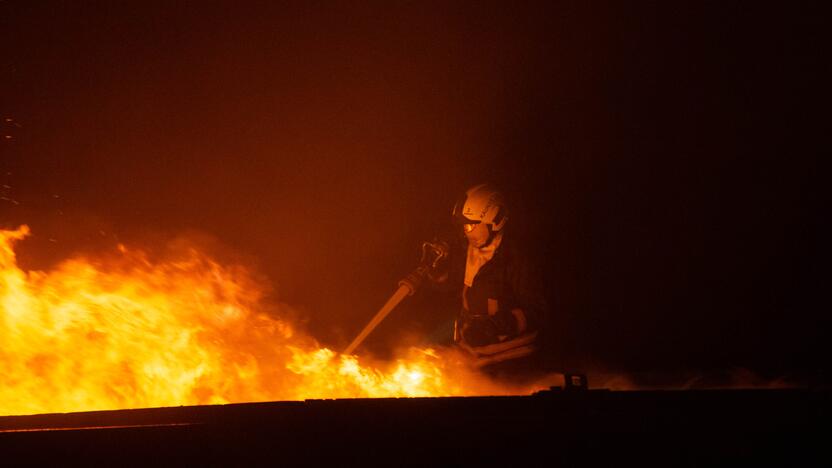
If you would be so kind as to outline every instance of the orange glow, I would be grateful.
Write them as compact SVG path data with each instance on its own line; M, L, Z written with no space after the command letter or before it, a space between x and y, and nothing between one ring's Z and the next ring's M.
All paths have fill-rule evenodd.
M282 306L270 304L264 299L266 289L242 266L223 266L193 246L178 243L174 258L155 259L150 253L122 246L95 258L77 257L65 261L50 271L22 271L16 262L13 244L30 234L27 226L12 231L0 230L0 415L186 405L323 398L486 395L527 393L536 389L504 388L475 373L452 350L410 349L393 362L371 362L357 356L344 356L319 346L315 340L284 318Z

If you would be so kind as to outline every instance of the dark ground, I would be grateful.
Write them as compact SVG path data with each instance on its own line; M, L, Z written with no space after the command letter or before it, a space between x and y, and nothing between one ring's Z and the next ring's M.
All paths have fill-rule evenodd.
M830 402L828 391L784 390L630 392L578 391L556 390L523 397L333 400L131 410L15 417L0 417L0 444L5 462L38 464L197 465L246 466L258 465L363 466L467 466L500 464L521 466L827 466L831 460L826 441L829 432Z

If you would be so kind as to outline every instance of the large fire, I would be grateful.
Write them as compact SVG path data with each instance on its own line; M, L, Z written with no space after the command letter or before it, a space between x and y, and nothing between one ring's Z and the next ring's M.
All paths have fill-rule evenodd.
M27 225L15 230L0 231L0 415L166 406L322 398L445 396L519 393L535 389L509 389L490 381L469 368L449 350L411 349L394 362L361 362L358 356L339 355L321 346L281 314L279 306L269 305L262 286L243 266L223 266L194 246L180 245L173 258L156 259L144 251L121 246L102 256L71 258L50 271L24 271L17 265L13 244L30 234Z

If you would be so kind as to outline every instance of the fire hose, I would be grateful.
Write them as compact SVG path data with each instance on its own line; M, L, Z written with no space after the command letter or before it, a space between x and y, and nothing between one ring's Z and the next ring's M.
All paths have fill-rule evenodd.
M443 260L447 257L449 250L448 244L442 241L423 242L421 259L418 267L404 278L398 282L398 288L381 308L344 351L343 354L352 354L355 350L367 337L405 297L413 295L425 280L438 272Z

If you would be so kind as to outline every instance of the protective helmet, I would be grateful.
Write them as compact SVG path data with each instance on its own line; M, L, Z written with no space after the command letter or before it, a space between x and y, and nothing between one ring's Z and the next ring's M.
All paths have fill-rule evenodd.
M501 193L488 184L481 184L468 189L455 205L452 214L455 221L460 224L477 224L482 223L487 224L491 232L498 232L504 227L507 220L507 210L504 199Z

